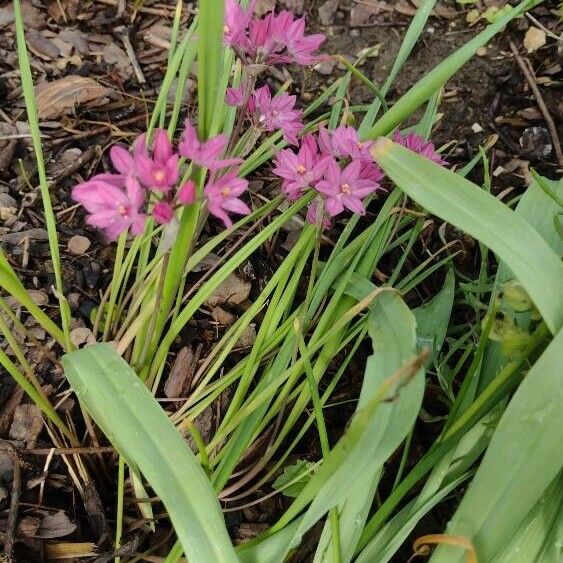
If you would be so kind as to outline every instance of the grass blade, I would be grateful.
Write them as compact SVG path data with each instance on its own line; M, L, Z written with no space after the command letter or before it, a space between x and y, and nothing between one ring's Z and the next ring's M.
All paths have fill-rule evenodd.
M127 363L120 357L112 346L107 344L98 344L65 355L62 360L65 373L82 405L88 410L98 425L121 454L142 472L165 505L187 556L192 563L207 563L211 561L234 562L238 561L227 532L219 504L207 477L186 442L180 435L156 401Z
M210 132L213 119L213 112L218 93L218 87L221 80L223 54L224 0L199 0L199 20L197 32L198 36L198 87L199 109L199 130L201 138L206 139Z
M512 399L499 423L489 447L472 483L464 497L448 528L447 533L466 537L473 543L480 561L491 561L504 547L518 529L531 508L560 471L563 464L563 444L558 431L563 425L563 388L561 384L561 358L563 354L563 331L560 331L532 368ZM465 557L463 552L451 547L439 547L431 560L432 563L451 563L462 562Z
M70 322L71 318L70 309L64 295L64 290L56 224L56 219L52 207L42 150L38 115L30 63L27 51L23 17L19 0L14 0L14 13L20 74L33 146L35 154L46 226L48 234L49 246L55 279L56 294L59 301L59 305L66 351L71 351L73 346L70 340Z

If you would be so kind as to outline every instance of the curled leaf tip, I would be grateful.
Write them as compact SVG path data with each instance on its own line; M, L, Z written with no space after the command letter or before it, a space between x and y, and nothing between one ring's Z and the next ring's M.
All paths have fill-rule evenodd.
M391 139L384 137L380 137L374 144L371 150L371 154L373 158L377 161L379 157L384 155L393 145L393 141Z

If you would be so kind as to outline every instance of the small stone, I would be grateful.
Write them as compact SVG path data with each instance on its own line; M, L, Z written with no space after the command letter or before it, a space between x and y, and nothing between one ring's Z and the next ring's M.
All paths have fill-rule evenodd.
M215 291L209 298L206 303L211 306L222 305L220 304L237 305L243 303L249 297L251 289L251 283L243 280L234 273L228 276L225 280Z
M524 38L523 43L528 53L532 53L542 47L546 44L546 33L542 30L533 26L531 26L527 31Z
M29 445L34 445L43 427L43 418L40 410L35 404L21 404L16 407L12 423L9 432L9 438L13 440L25 441Z
M220 307L214 307L211 312L214 320L222 326L227 326L232 324L236 319L235 315L225 310Z
M85 254L91 246L91 241L87 237L79 235L75 235L70 238L68 242L68 249L70 253L77 256Z
M49 297L44 291L40 290L27 290L27 293L34 303L39 306L43 306L47 305L49 301Z
M326 0L318 9L319 18L321 25L328 26L334 23L336 11L339 6L340 0Z
M16 211L18 206L16 201L13 197L6 193L0 193L0 210L3 209L10 209Z
M81 293L72 292L74 293L70 293L67 297L67 300L69 304L71 310L73 311L77 310L80 304L81 297Z
M475 133L479 133L483 131L483 130L482 126L478 123L475 122L471 127L472 131Z
M247 348L251 347L254 343L257 335L256 330L256 324L252 323L247 326L247 327L240 337L237 345L242 348Z
M477 56L482 57L486 56L488 51L487 52L487 47L480 47L476 52Z
M316 70L319 74L324 75L331 75L333 71L337 61L330 59L327 60L324 60L318 63L314 66L314 70Z
M94 344L96 341L94 336L92 332L89 328L85 327L78 327L71 330L70 335L70 340L77 348L84 344Z

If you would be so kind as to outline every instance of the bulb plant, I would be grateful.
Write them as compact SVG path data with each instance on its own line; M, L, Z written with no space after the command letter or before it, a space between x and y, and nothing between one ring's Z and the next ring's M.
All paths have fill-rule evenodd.
M531 454L534 441L562 416L556 406L554 359L561 350L561 265L553 225L537 217L560 213L560 185L539 177L514 211L465 178L479 164L485 171L485 188L489 181L487 148L456 171L430 141L444 83L482 46L511 21L539 2L528 0L511 9L419 81L390 108L385 98L425 25L436 1L424 0L410 26L389 75L380 89L354 65L307 107L284 89L274 92L267 80L270 66L315 64L325 58L323 34L308 34L305 21L286 10L255 16L255 1L205 0L183 38L178 33L171 47L168 68L147 130L129 146L114 144L107 155L114 172L97 174L72 189L72 199L84 208L86 225L100 230L115 249L114 272L91 321L98 343L75 351L69 337L69 313L61 278L55 289L60 305L60 320L53 320L31 301L4 254L0 254L0 286L18 300L56 342L65 374L83 406L118 451L116 549L122 541L125 480L129 478L136 496L146 498L149 485L164 503L179 538L165 561L178 561L184 552L192 562L226 561L283 562L317 522L326 519L314 561L389 561L422 518L451 493L474 479L448 529L415 543L415 551L437 541L433 561L455 561L478 556L480 561L502 561L509 541L527 542L525 519L540 519L540 502L550 502L561 488L561 461L549 463L530 489L525 478L538 464ZM195 371L189 397L173 411L164 411L156 401L178 339L220 285L292 220L301 224L300 234L252 303L210 348ZM449 332L455 289L452 256L447 246L407 271L406 264L425 225L426 209L479 239L483 256L480 279L490 297L464 295L483 321L455 338ZM301 466L277 493L298 482L298 492L278 521L258 538L233 548L220 509L234 510L275 479L310 428L319 436L321 459ZM335 445L329 442L323 413L359 347L368 340L375 350L367 363L357 409L345 433ZM0 326L19 363L0 351L0 362L45 413L57 444L80 445L80 440L45 396L4 319ZM449 409L439 436L413 467L406 464L427 377L438 375ZM14 2L22 80L37 159L54 264L60 269L56 230L46 182L19 1ZM544 417L530 430L529 450L506 448L530 410L533 374L551 394ZM412 311L402 298L438 271L449 269L440 294ZM231 398L207 444L194 421L228 392ZM198 109L179 125L185 80L197 61ZM391 491L374 505L384 466L399 447L403 453ZM369 106L348 106L347 90L359 78L375 93ZM259 168L271 170L278 192L252 192L248 176ZM441 376L451 359L442 349L445 342L464 357L453 369L461 382L458 390ZM493 488L503 489L498 467L507 469L510 494L523 496L511 514ZM195 283L193 273L213 251L221 256L215 266ZM235 353L241 337L252 323L258 324L256 338L244 353ZM372 283L377 268L390 258L396 262L384 282ZM485 260L490 249L503 262L494 279ZM420 106L426 106L420 122L406 130L404 124ZM540 457L562 448L550 438L542 442ZM547 526L535 554L554 544ZM139 502L139 511L151 522L155 515L150 503ZM169 119L168 99L173 79L179 78ZM1 315L19 323L0 297ZM88 481L88 468L77 458L78 474ZM322 247L328 233L337 233L332 248ZM509 327L493 326L500 309ZM501 516L479 513L479 501ZM407 196L422 206L407 213ZM179 432L191 434L195 455ZM256 462L248 454L257 447L261 453ZM173 27L179 30L180 10Z

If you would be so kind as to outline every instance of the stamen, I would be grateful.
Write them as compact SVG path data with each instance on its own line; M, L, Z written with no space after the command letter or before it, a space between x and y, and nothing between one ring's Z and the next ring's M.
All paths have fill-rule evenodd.
M345 183L341 185L340 188L341 193L345 194L347 195L351 193L351 189L349 185L350 184Z

